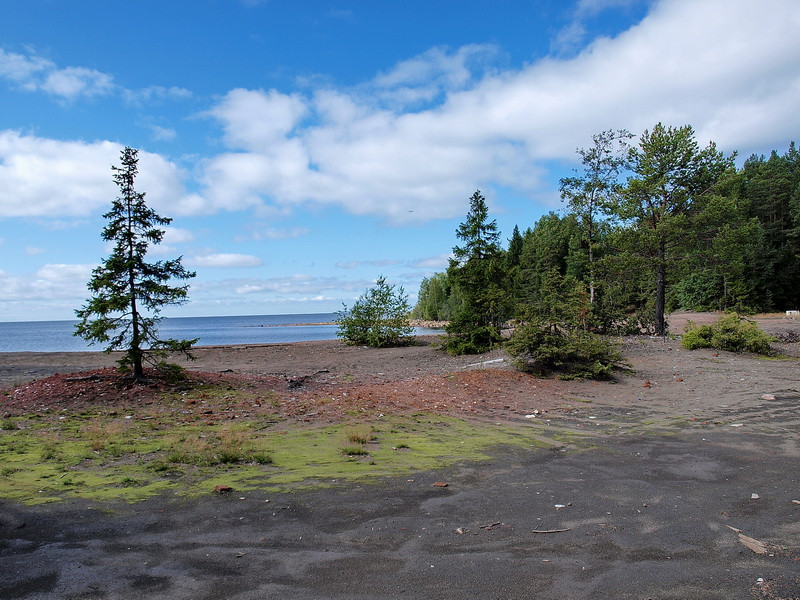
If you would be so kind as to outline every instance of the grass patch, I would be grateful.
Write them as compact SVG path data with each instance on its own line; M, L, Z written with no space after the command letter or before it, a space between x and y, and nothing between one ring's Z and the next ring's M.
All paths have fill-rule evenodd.
M354 444L352 445L347 445L342 448L342 453L348 456L362 456L370 454L364 447L363 445Z
M344 432L346 440L354 444L366 444L374 438L372 426L361 424L350 426L345 428Z

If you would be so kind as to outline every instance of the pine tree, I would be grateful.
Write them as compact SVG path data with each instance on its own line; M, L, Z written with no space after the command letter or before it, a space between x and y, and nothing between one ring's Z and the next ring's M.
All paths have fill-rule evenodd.
M171 219L160 216L145 204L145 194L135 191L134 181L138 171L138 151L127 146L121 153L121 167L112 166L114 180L120 189L120 195L113 201L111 210L103 215L108 222L102 232L102 240L115 243L112 252L99 267L95 268L87 285L93 295L84 307L75 312L80 320L74 333L92 343L106 344L106 351L125 350L125 356L118 362L123 370L130 371L135 380L143 379L144 374L143 365L145 361L159 367L167 367L163 360L169 352L179 352L190 356L189 351L196 340L160 340L157 334L157 325L160 320L159 313L162 306L183 304L186 300L188 285L172 286L167 283L172 279L189 279L196 275L184 269L180 259L150 263L146 261L149 245L161 243L165 232L160 227L170 224Z
M628 158L631 175L614 208L617 217L633 221L637 230L641 253L647 255L655 275L654 329L657 335L666 335L666 291L668 286L669 264L673 261L678 247L686 244L690 214L694 211L699 197L710 192L721 175L733 165L733 157L724 157L713 142L701 150L690 125L677 128L666 127L659 123L650 131L645 131L640 139L638 148L631 148Z

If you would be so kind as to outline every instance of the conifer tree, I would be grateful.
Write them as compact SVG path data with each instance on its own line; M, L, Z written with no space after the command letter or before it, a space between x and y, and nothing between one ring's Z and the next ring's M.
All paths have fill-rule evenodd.
M162 361L170 351L188 354L195 340L158 339L157 328L161 306L184 304L189 285L175 286L169 284L170 279L189 279L196 275L182 266L180 257L174 260L147 262L147 252L150 244L160 244L165 233L161 227L168 225L171 219L160 216L145 204L145 194L135 191L134 181L138 171L138 151L127 146L121 153L121 167L112 166L114 180L120 190L120 195L113 201L111 210L103 215L108 222L101 233L103 240L115 243L111 253L100 266L95 269L87 285L92 295L84 307L75 312L80 320L74 333L92 343L106 344L106 351L125 350L125 355L118 363L137 380L144 377L143 362L147 362L160 367L170 366Z
M459 225L456 234L463 244L453 248L453 254L447 274L462 296L462 304L446 329L448 336L444 346L452 354L471 354L484 352L501 341L500 328L507 317L509 300L505 288L505 257L499 243L500 234L495 220L488 221L488 207L482 194L478 189L470 199L470 208L465 221Z

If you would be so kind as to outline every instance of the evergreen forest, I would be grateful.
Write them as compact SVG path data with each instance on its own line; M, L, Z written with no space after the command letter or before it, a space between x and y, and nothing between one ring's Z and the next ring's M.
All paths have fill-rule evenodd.
M725 156L712 142L701 148L691 126L670 127L658 124L637 139L626 131L606 131L593 136L590 145L577 151L582 166L559 182L564 210L547 214L528 228L515 227L505 245L480 190L470 198L470 210L456 232L457 242L448 269L423 280L413 318L448 322L451 353L482 352L501 341L500 328L509 321L536 322L546 330L564 329L605 334L641 333L666 334L666 314L676 310L719 310L746 313L800 309L800 154L792 141L785 152L775 150L768 156L752 155L737 168L735 155Z

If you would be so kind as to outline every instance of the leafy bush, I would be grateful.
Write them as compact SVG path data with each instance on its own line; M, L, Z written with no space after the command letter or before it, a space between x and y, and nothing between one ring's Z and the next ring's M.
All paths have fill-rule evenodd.
M612 379L614 369L624 366L621 356L611 343L596 334L577 330L568 330L553 328L537 323L529 323L517 328L507 344L508 351L514 358L514 364L519 370L539 374L558 373L561 379Z
M735 314L730 314L724 316L711 325L704 325L698 326L692 321L687 322L682 340L682 346L687 349L708 348L737 352L743 351L761 354L769 354L773 352L770 344L774 339L766 334L753 322Z
M376 286L368 290L356 301L349 311L345 305L342 311L338 311L336 321L338 328L337 336L351 344L361 344L373 347L387 347L403 345L410 342L413 331L408 319L410 305L402 287L395 291L395 287L386 283L384 276L377 278Z

